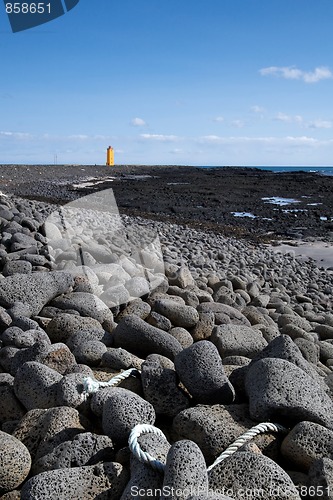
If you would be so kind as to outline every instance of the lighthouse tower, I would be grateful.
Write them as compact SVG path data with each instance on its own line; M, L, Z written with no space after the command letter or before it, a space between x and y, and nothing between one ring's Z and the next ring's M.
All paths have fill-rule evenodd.
M110 145L107 149L107 156L106 165L109 166L114 166L114 150Z

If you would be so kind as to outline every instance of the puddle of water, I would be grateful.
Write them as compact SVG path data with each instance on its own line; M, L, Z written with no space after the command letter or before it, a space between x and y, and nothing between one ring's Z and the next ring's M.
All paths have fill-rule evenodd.
M288 205L294 203L299 203L299 200L297 200L292 198L272 197L263 197L262 199L264 202L278 205L283 206Z
M154 176L146 174L138 175L133 174L129 174L125 176L124 175L123 179L130 180L141 180L143 179L155 177L155 178L158 176Z
M232 212L230 213L236 217L243 217L256 218L258 217L253 214L248 212Z
M309 210L305 209L283 209L282 211L285 213L290 213L301 212L305 212Z
M116 178L114 177L107 177L102 179L98 178L92 178L94 177L90 178L89 178L84 181L80 183L74 184L73 185L74 188L82 188L94 186L105 182L112 181Z
M168 182L167 185L187 185L191 183L188 182Z

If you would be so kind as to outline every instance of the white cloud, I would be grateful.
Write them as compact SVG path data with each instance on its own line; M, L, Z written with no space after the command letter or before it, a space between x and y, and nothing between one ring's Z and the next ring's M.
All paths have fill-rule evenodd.
M257 105L255 105L250 108L252 112L257 113L264 113L266 111L265 108Z
M217 122L222 122L224 121L224 117L220 116L218 116L214 118L214 121Z
M90 136L83 134L75 134L68 136L69 139L76 140L80 140L82 141L90 139Z
M102 134L98 134L91 137L94 139L99 140L109 140L110 138L110 136L100 135Z
M137 117L131 120L131 125L139 127L144 126L146 126L146 122L142 119Z
M320 129L327 129L332 128L332 122L327 120L318 119L311 122L310 122L308 126L309 128Z
M302 123L303 121L303 117L300 115L288 115L284 113L280 112L275 116L274 120L285 122L292 123L290 122L298 123Z
M0 137L10 137L18 139L29 139L33 137L30 133L17 132L7 131L0 131Z
M315 83L325 79L331 79L333 75L330 69L326 67L317 67L312 71L304 71L300 69L293 66L283 67L272 66L260 69L259 72L262 76L269 76L269 75L286 79L297 80L301 80L307 83Z
M235 119L237 120L233 120L231 123L232 126L238 128L243 128L245 125L244 121L239 119Z
M320 141L314 138L305 136L295 136L279 137L273 136L261 137L239 136L240 137L232 136L227 137L223 136L210 135L204 136L198 138L198 143L209 144L226 144L224 145L233 144L255 144L298 145L308 145L312 146L321 145L327 144L333 142L333 141Z
M140 138L141 136L143 139L156 141L163 142L174 142L179 140L180 138L177 136L173 135L155 134L150 134L146 133L144 134L140 134Z

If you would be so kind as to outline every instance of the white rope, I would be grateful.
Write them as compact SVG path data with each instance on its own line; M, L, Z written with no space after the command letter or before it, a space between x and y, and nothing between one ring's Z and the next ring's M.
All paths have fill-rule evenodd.
M287 429L279 424L277 424L266 422L268 423L261 423L253 427L243 434L218 457L211 466L207 468L208 472L225 459L232 455L234 453L248 441L252 439L257 435L268 431L275 432L287 432Z
M146 424L139 424L133 428L130 434L128 442L130 450L139 461L145 463L150 464L155 470L164 471L166 465L153 457L148 453L142 451L138 442L138 437L145 433L154 433L162 437L167 440L164 434L159 428ZM211 471L215 466L234 453L248 441L252 439L257 435L266 432L288 432L288 429L279 424L267 422L268 423L261 423L255 426L242 435L219 456L212 465L207 468L207 472Z
M159 471L163 472L165 468L165 464L156 459L151 455L147 452L144 452L141 448L138 442L138 438L143 434L148 433L153 433L158 435L162 437L167 441L166 437L160 429L151 425L145 424L138 424L133 428L131 432L128 440L128 444L130 449L133 454L140 462L149 464L155 469Z
M96 393L100 388L105 387L111 387L115 386L123 380L127 378L132 375L140 374L140 371L134 368L132 368L122 372L109 380L110 381L104 382L98 381L91 378L92 377L87 377L83 379L83 385L82 398L85 400L92 394Z

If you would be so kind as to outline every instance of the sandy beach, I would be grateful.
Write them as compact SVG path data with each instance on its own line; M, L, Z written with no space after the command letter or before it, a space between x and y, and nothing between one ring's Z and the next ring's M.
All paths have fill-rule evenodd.
M281 243L274 246L269 246L273 251L292 254L295 258L307 260L310 259L314 261L318 267L322 267L330 272L333 271L333 247L332 243L322 242L324 241L311 242L301 241L291 242L294 244L287 244Z

